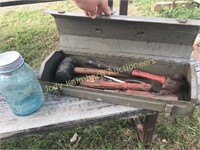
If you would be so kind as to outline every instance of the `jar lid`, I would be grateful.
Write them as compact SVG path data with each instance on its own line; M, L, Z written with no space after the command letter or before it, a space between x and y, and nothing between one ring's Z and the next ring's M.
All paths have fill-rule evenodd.
M24 61L23 57L16 51L7 51L9 52L0 53L0 73L6 73L11 72L17 69L23 65Z

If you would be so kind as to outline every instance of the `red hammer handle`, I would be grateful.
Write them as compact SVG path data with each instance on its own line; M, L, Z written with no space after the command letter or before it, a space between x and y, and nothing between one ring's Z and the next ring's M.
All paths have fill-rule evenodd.
M81 85L82 86L93 88L100 89L118 90L125 90L129 89L132 90L147 91L151 91L152 87L153 86L149 84L145 84L131 83L124 83L110 82L98 80L96 81L90 81L82 82Z
M132 72L132 76L136 76L146 78L157 81L163 84L164 83L166 82L167 78L168 77L156 75L145 72L140 71L136 70L133 70Z

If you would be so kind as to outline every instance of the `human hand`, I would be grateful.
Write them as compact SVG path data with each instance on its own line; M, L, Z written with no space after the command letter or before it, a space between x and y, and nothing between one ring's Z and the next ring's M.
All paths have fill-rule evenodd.
M93 19L95 19L97 14L101 14L104 13L106 15L111 15L111 10L108 5L108 0L73 0L78 7L84 11L85 15L91 17Z

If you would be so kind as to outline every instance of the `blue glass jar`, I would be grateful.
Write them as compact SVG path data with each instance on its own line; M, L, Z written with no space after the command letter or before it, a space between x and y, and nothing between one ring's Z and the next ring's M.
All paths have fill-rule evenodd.
M10 107L13 113L17 114L18 115L27 115L32 113L36 111L42 106L44 99L43 100L43 95L41 87L31 68L28 64L25 63L23 58L18 52L14 51L7 51L9 52L1 53L0 56L0 93L4 98Z

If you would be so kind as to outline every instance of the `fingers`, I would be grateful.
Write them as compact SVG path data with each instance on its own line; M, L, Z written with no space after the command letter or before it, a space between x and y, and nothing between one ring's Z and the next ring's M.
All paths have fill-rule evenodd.
M106 15L111 15L111 11L109 7L108 6L108 0L73 0L78 7L84 11L85 15L91 17L93 19L95 19L97 14L101 14L104 13Z
M96 17L96 13L92 12L93 13L86 11L84 11L85 15L93 19L97 18Z
M97 18L96 17L97 11L96 9L92 11L90 11L88 12L90 17L93 19Z
M103 10L102 6L100 4L97 9L97 14L102 14Z
M96 10L92 11L88 11L84 10L85 15L93 19L97 18L96 17L97 11Z
M102 10L105 15L111 15L111 10L108 5L108 0L102 0L101 3Z
M86 11L84 11L85 15L88 16L89 16L89 13Z

